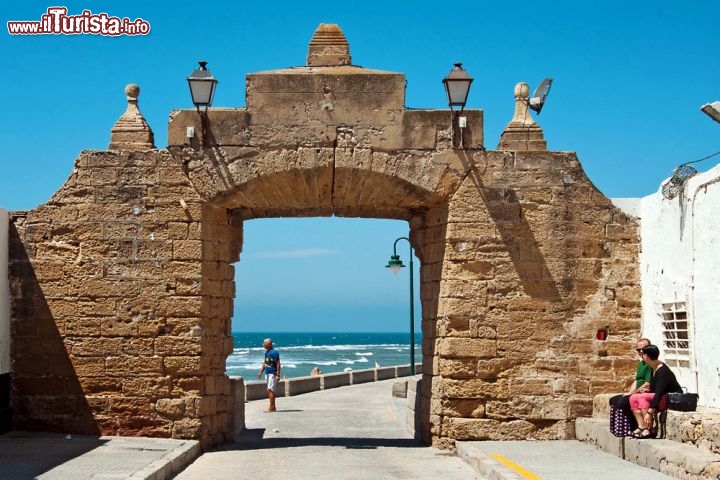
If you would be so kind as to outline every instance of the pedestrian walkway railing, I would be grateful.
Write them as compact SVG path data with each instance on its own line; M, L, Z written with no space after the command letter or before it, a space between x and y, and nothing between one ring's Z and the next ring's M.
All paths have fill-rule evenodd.
M279 384L275 396L292 396L315 391L357 384L410 376L410 365L405 365L332 373L283 379ZM244 382L244 393L243 397L245 401L250 401L267 398L267 394L265 382L259 381ZM237 382L238 377L230 377L232 381ZM421 369L416 365L416 374Z

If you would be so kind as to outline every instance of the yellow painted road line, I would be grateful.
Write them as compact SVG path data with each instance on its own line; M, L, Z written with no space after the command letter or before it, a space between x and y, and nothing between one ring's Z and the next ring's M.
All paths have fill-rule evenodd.
M505 457L499 454L490 454L490 458L491 457L514 471L520 475L524 478L528 480L542 480L540 477L518 465L511 461Z

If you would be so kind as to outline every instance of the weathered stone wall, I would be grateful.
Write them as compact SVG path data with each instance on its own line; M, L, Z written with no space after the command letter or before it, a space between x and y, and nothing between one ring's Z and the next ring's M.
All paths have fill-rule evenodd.
M287 170L234 185L225 195L215 195L225 207L214 207L197 194L180 162L162 150L138 153L86 152L77 160L74 174L48 204L15 219L11 237L16 424L25 428L49 428L86 433L155 435L200 438L212 444L224 440L232 419L228 379L224 375L224 362L232 347L229 328L234 291L232 263L239 258L242 219L282 210L289 215L323 214L335 208L332 194L325 205L298 205L291 200L307 184L338 177L336 159L349 153L344 149L328 149L328 169L292 165L285 150L264 153L261 164ZM398 218L398 202L411 198L371 184L394 185L403 193L422 192L426 210L405 207L413 242L422 261L423 351L423 388L419 414L428 421L430 435L441 445L447 439L488 438L567 438L573 435L571 419L588 413L594 393L621 389L634 360L625 353L638 328L637 253L636 225L609 204L585 177L573 154L465 152L443 154L465 156L469 171L447 203L434 206L427 189L416 186L428 176L413 179L405 159L430 161L430 154L383 155L393 172L369 172L359 166L340 170L347 180L367 187L358 191L349 185L337 204L370 216ZM595 331L608 325L612 334L604 343L595 340ZM249 199L263 198L267 209L258 214ZM355 149L352 153L371 159L374 153ZM243 187L254 186L253 196L242 197Z
M226 212L204 207L176 161L166 152L153 150L142 152L84 152L76 161L72 176L47 204L23 215L16 214L11 231L11 291L13 311L13 370L14 418L16 427L88 434L163 436L200 439L209 444L227 440L232 410L229 381L224 374L225 360L232 348L229 326L234 292L234 272L229 263L237 260L241 241L241 229L229 225Z
M594 393L623 390L634 360L629 354L633 336L637 335L639 308L637 224L616 209L587 180L574 154L542 152L504 153L488 152L469 156L473 168L449 203L437 317L426 317L429 330L436 329L433 371L430 423L434 439L460 439L573 438L573 418L591 413ZM611 334L607 341L597 341L595 332L608 326Z

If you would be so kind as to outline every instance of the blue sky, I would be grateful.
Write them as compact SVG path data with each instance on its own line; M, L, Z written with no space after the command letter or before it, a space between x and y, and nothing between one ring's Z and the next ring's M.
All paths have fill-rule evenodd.
M154 131L157 147L167 146L167 123L170 110L191 107L186 80L201 58L220 81L214 104L220 107L244 107L244 76L249 73L304 64L309 40L319 23L338 23L348 39L354 64L407 74L407 107L447 109L441 80L458 60L475 79L466 108L484 109L486 147L494 150L502 130L513 114L513 85L524 80L533 88L546 76L556 79L540 120L550 150L576 151L590 179L609 197L638 197L654 193L677 165L720 151L720 126L698 111L701 104L720 99L720 30L716 29L720 11L719 1L492 2L463 0L445 4L423 0L411 2L250 1L187 3L182 2L87 1L62 3L72 15L86 10L150 22L149 36L121 37L45 35L21 37L2 32L4 112L0 121L0 209L27 210L45 202L66 180L81 149L107 149L110 128L125 109L123 86L132 82L141 86L140 108ZM243 256L238 271L236 328L247 330L407 330L407 272L394 279L383 268L396 237L407 234L407 223L397 221L330 219L248 221ZM53 3L28 1L2 5L3 21L38 20ZM696 165L701 172L713 166L714 160ZM401 253L407 258L407 244L400 244Z

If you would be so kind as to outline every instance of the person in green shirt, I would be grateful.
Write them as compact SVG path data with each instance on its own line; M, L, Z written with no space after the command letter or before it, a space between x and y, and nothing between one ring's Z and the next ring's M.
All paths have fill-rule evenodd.
M630 395L636 393L644 393L649 391L650 383L652 379L652 370L651 366L645 363L642 358L642 349L651 344L650 340L643 338L639 338L636 343L636 351L639 356L640 354L640 360L637 366L635 377L635 381L626 395Z
M643 361L642 350L646 346L651 345L651 341L646 338L639 338L636 342L636 352L640 359L636 369L634 380L626 393L614 396L609 399L610 404L621 410L626 419L629 430L625 431L621 427L614 431L611 424L611 430L615 436L631 435L639 430L639 426L637 421L630 408L629 399L632 394L649 392L650 384L652 377L652 367Z

